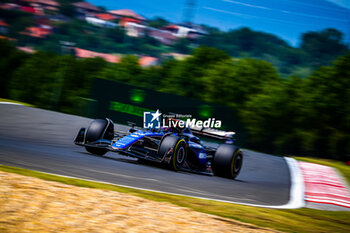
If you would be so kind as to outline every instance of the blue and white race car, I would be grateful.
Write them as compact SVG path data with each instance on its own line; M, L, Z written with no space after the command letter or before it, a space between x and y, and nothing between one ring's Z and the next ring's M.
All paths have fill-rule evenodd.
M146 160L165 164L172 169L176 171L180 170L185 171L218 176L234 179L239 173L241 169L243 160L243 154L241 149L233 145L233 132L228 132L217 130L208 129L172 128L162 128L155 130L151 130L136 128L133 123L128 132L118 131L114 129L114 124L109 118L93 120L88 128L81 128L78 133L74 141L76 145L84 146L89 153L102 156L109 151L113 152L117 152L123 155L134 157L140 160ZM205 146L197 136L204 136L224 140L224 143L217 147Z

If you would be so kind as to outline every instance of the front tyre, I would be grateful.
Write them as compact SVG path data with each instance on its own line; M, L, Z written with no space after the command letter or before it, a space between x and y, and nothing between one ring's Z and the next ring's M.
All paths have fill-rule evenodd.
M225 144L223 144L218 147L213 160L212 168L215 175L227 178L234 179L239 173L241 169L243 162L243 154L241 149L233 145Z
M93 121L92 121L88 128L86 132L85 139L85 144L91 144L91 146L87 145L85 147L87 151L93 154L101 156L108 152L109 151L105 148L98 147L98 145L100 145L102 141L106 143L110 142L113 138L114 132L114 125L112 121L108 119L97 119ZM100 144L97 143L100 142Z
M169 164L172 170L178 171L179 169L183 164L186 160L187 156L187 148L185 140L176 136L172 135L168 136L166 136L162 139L158 149L158 155L166 157L171 156L171 158Z

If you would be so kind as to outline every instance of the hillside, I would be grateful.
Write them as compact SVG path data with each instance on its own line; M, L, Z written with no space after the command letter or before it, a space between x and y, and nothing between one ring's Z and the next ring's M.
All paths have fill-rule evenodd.
M4 30L0 31L2 35L16 40L16 44L22 47L30 47L36 50L41 50L59 53L67 53L62 48L62 41L69 42L72 46L95 52L120 55L127 54L133 54L139 56L151 56L157 58L160 62L168 58L181 58L185 54L190 54L197 46L208 46L223 50L233 57L238 58L255 58L262 59L271 63L278 68L279 72L284 75L296 75L305 77L318 66L328 65L337 57L345 54L348 48L344 43L342 33L334 29L327 29L317 32L306 32L301 36L302 40L299 47L294 47L275 35L252 30L248 28L239 28L225 32L218 29L204 25L181 25L172 23L160 18L147 19L130 10L107 11L102 7L98 7L89 3L63 0L56 1L50 0L20 0L16 4L9 1L1 5L0 18L7 26L3 26Z

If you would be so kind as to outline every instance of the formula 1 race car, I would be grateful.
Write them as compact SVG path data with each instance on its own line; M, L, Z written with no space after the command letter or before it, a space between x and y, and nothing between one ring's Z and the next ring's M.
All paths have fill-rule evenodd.
M88 128L81 128L78 133L74 141L76 145L84 146L89 153L102 156L109 151L113 152L117 152L123 155L134 157L140 160L146 160L165 164L172 169L176 171L184 171L210 175L214 175L234 179L239 173L241 169L243 160L243 154L241 149L233 145L233 132L227 132L219 130L206 129L174 128L147 129L135 128L135 124L132 123L128 132L114 130L114 124L109 118L93 120ZM203 145L200 139L196 135L225 140L224 144L220 144L217 148Z

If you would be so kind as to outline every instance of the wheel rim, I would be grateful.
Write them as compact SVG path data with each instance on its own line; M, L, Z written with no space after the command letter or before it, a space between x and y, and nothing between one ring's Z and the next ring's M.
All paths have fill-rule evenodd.
M182 147L181 146L177 152L176 161L179 165L180 164L184 161L185 155L185 149Z
M235 173L239 172L240 168L241 170L242 162L242 156L240 153L238 154L237 155L234 162L234 171Z

